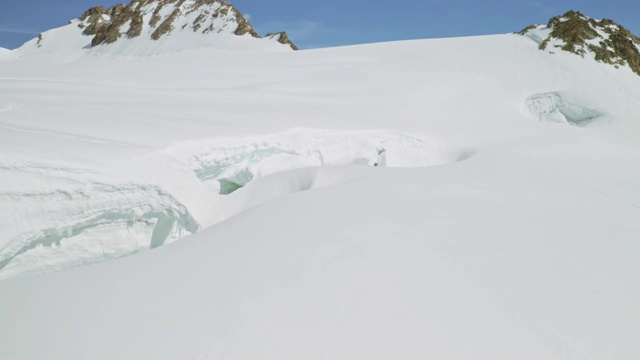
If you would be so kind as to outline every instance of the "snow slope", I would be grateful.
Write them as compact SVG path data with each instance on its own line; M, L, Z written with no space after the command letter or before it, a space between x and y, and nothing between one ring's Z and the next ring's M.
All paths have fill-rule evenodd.
M29 56L2 68L0 167L2 174L0 257L0 277L59 269L131 253L173 241L221 221L241 209L232 196L221 196L264 174L305 166L358 164L403 167L455 163L487 148L499 147L509 152L529 138L547 146L554 138L580 154L587 151L567 144L583 138L587 144L603 143L636 151L638 142L638 78L630 71L576 58L570 54L551 55L538 52L534 41L515 35L393 43L304 52L300 54L266 53L254 49L232 50L201 49L149 58L85 55L73 61Z
M0 61L5 60L9 60L17 58L17 54L16 56L13 51L8 49L2 48L0 48Z
M0 357L10 359L140 359L427 358L450 359L636 359L640 354L640 296L638 255L640 251L640 78L627 68L618 69L570 54L540 52L535 41L517 34L480 37L387 43L297 52L266 52L256 48L228 49L203 48L150 57L123 57L111 54L82 53L71 60L62 56L27 56L0 66L0 278ZM118 260L32 277L6 279L114 258L167 244L160 248Z
M638 273L638 207L619 195L637 193L637 181L608 175L618 173L621 166L637 159L637 155L605 156L594 161L581 154L565 155L551 162L544 148L535 153L522 149L509 153L489 151L452 166L411 169L361 169L359 176L341 184L275 200L185 240L149 252L109 262L36 277L7 280L1 283L0 314L0 354L6 359L296 359L357 358L380 359L415 358L462 359L635 359L639 353L640 323ZM355 169L321 168L315 174L338 178ZM287 176L300 180L309 174L299 171L274 181L282 184Z

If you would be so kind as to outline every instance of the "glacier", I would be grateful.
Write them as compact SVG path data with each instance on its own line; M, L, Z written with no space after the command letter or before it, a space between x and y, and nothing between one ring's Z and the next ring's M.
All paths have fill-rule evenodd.
M14 213L2 227L5 239L4 246L0 248L0 278L48 272L129 255L176 241L203 228L220 222L244 209L232 204L236 199L221 199L218 195L229 195L254 180L273 174L297 169L327 166L395 166L404 167L431 166L460 160L469 155L463 150L444 150L431 147L420 139L402 133L383 131L351 131L296 130L266 137L189 142L160 150L151 155L156 163L172 159L172 165L193 183L201 188L199 202L208 201L218 207L192 215L179 192L176 197L161 184L128 182L100 183L103 173L86 169L47 166L42 164L0 164L0 169L9 172L11 176L34 177L46 180L46 189L36 188L7 191L0 195L0 205ZM252 190L252 199L265 198L262 194ZM264 188L264 192L273 193L273 189ZM259 204L254 199L251 206ZM32 214L30 219L23 214Z
M542 52L530 37L509 34L477 37L406 41L301 51L277 51L267 42L244 37L229 46L205 46L137 56L109 50L0 54L0 359L298 359L302 358L575 359L637 359L640 354L640 288L638 283L640 244L640 78L628 68L603 64L571 54Z

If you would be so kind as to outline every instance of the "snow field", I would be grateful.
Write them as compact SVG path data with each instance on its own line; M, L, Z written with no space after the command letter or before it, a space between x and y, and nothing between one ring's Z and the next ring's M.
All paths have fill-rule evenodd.
M284 53L248 48L241 50L201 48L148 57L84 52L22 57L0 69L0 149L0 247L10 260L0 275L0 359L355 359L435 358L440 359L599 359L636 360L640 354L639 268L640 198L640 79L627 68L617 69L569 54L540 52L532 39L511 35L401 42ZM37 276L13 277L122 256L165 242L163 246L119 259ZM20 236L25 233L41 236L45 243L31 245Z

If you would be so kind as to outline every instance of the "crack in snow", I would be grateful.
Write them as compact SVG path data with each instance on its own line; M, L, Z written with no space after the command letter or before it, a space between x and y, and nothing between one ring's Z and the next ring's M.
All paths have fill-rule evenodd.
M292 132L254 139L242 139L215 142L211 144L187 145L179 151L190 153L188 162L199 179L219 194L229 194L244 186L259 177L283 171L307 167L356 165L369 166L411 167L434 165L458 161L468 157L460 152L437 151L419 138L393 131L369 131L347 132L312 130L297 130Z
M301 129L263 137L200 141L180 144L133 160L118 169L139 177L136 183L122 183L101 172L52 164L12 163L0 164L0 169L16 176L15 185L0 192L0 199L6 207L14 209L14 214L0 220L6 223L4 234L7 238L0 245L0 278L58 270L124 256L146 249L152 249L180 239L199 230L204 226L211 226L254 206L292 193L335 184L350 178L343 170L320 173L319 167L367 166L412 167L438 165L463 160L473 154L468 150L428 143L415 136L393 131L337 131ZM218 196L231 194L250 184L255 185L234 196ZM160 185L145 184L146 179L160 179ZM27 185L21 185L21 179L28 179Z
M566 123L579 126L585 126L591 121L603 115L601 112L569 101L566 96L558 92L551 92L532 95L525 100L525 106L526 110L531 117L539 121L550 122Z
M4 248L0 249L0 278L32 272L35 268L50 271L104 260L102 248L117 244L123 254L128 254L144 249L161 246L168 241L176 241L189 234L197 232L200 227L190 214L187 208L169 194L158 187L148 185L134 184L123 185L93 184L90 188L71 192L63 191L53 192L44 198L36 194L25 197L37 205L43 207L55 202L60 204L59 215L49 214L57 225L21 234L12 238ZM80 245L84 254L79 253L73 254L74 259L59 257L58 251L66 246L66 241L89 234L90 240ZM122 232L129 233L129 239L118 239ZM122 254L114 254L105 258L119 258ZM30 261L33 250L38 250Z

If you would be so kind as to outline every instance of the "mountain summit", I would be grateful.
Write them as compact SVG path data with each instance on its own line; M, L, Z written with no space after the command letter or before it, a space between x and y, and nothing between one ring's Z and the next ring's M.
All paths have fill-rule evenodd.
M262 39L255 29L236 7L228 2L217 0L134 0L128 5L119 4L108 8L98 5L87 10L77 19L71 21L69 25L43 33L37 38L26 44L23 52L32 53L58 51L71 48L92 49L101 52L112 52L139 55L177 51L200 46L216 46L229 47L230 38L236 37ZM270 33L263 42L284 44L297 51L297 48L284 32L274 36Z
M596 20L576 11L570 11L561 16L553 17L546 25L531 25L519 32L519 34L529 37L538 43L541 50L553 53L557 49L575 54L583 57L588 56L592 57L597 61L618 67L627 66L640 76L640 39L622 26L608 19Z

